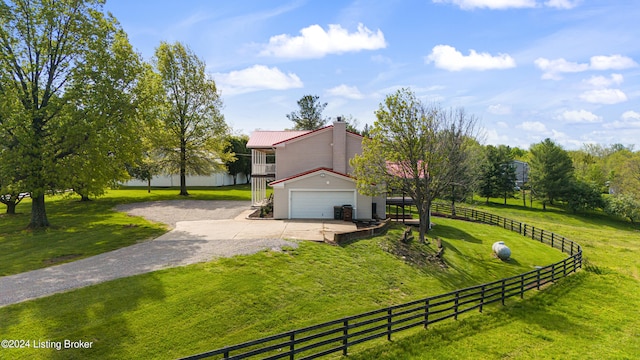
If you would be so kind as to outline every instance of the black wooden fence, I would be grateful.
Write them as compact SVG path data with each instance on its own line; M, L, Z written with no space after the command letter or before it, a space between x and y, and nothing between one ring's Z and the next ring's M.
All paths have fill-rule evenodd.
M245 359L249 358L272 359L312 359L335 353L347 354L349 347L371 340L384 337L391 341L392 334L415 327L424 327L451 318L457 319L459 315L474 310L482 312L485 305L498 302L505 304L505 299L515 296L523 297L525 292L532 289L539 289L544 285L569 275L582 267L582 249L579 245L564 237L529 225L478 210L456 207L456 215L467 219L500 226L551 246L569 255L566 259L519 275L418 300L291 331L187 357L182 359L199 359L213 357L220 359ZM433 209L434 213L451 214L450 205L434 204Z

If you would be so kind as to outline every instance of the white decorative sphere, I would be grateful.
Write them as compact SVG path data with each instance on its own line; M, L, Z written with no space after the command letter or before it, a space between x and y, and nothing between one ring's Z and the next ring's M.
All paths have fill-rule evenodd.
M509 259L511 255L511 250L505 245L503 241L498 241L500 242L495 242L492 246L493 253L494 252L497 256L497 257L504 261L505 260Z

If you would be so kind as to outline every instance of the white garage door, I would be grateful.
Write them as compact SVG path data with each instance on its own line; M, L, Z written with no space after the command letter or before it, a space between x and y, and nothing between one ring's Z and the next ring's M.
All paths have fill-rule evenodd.
M351 205L355 207L354 198L354 191L351 190L347 191L292 191L290 205L290 217L301 219L334 219L334 206Z

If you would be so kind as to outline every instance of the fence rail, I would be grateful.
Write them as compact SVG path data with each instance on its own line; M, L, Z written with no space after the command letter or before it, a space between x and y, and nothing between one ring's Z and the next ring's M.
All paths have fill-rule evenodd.
M499 302L504 305L505 299L515 296L523 297L525 292L534 289L540 290L541 287L573 273L582 267L582 250L580 245L555 233L496 215L473 209L456 207L456 216L502 227L560 250L570 256L563 260L522 274L418 300L291 331L183 358L184 359L200 359L214 357L221 359L245 359L250 358L273 359L312 359L339 352L347 356L349 347L378 338L386 337L390 341L392 334L415 327L427 327L432 324L451 318L457 319L459 315L474 310L482 312L485 305ZM433 207L433 212L441 214L452 215L451 205L437 203Z

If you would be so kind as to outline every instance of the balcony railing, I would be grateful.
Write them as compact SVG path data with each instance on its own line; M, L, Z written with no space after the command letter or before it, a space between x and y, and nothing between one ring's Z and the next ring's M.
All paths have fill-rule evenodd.
M271 174L275 174L276 172L276 164L253 164L252 167L252 174L259 175Z

